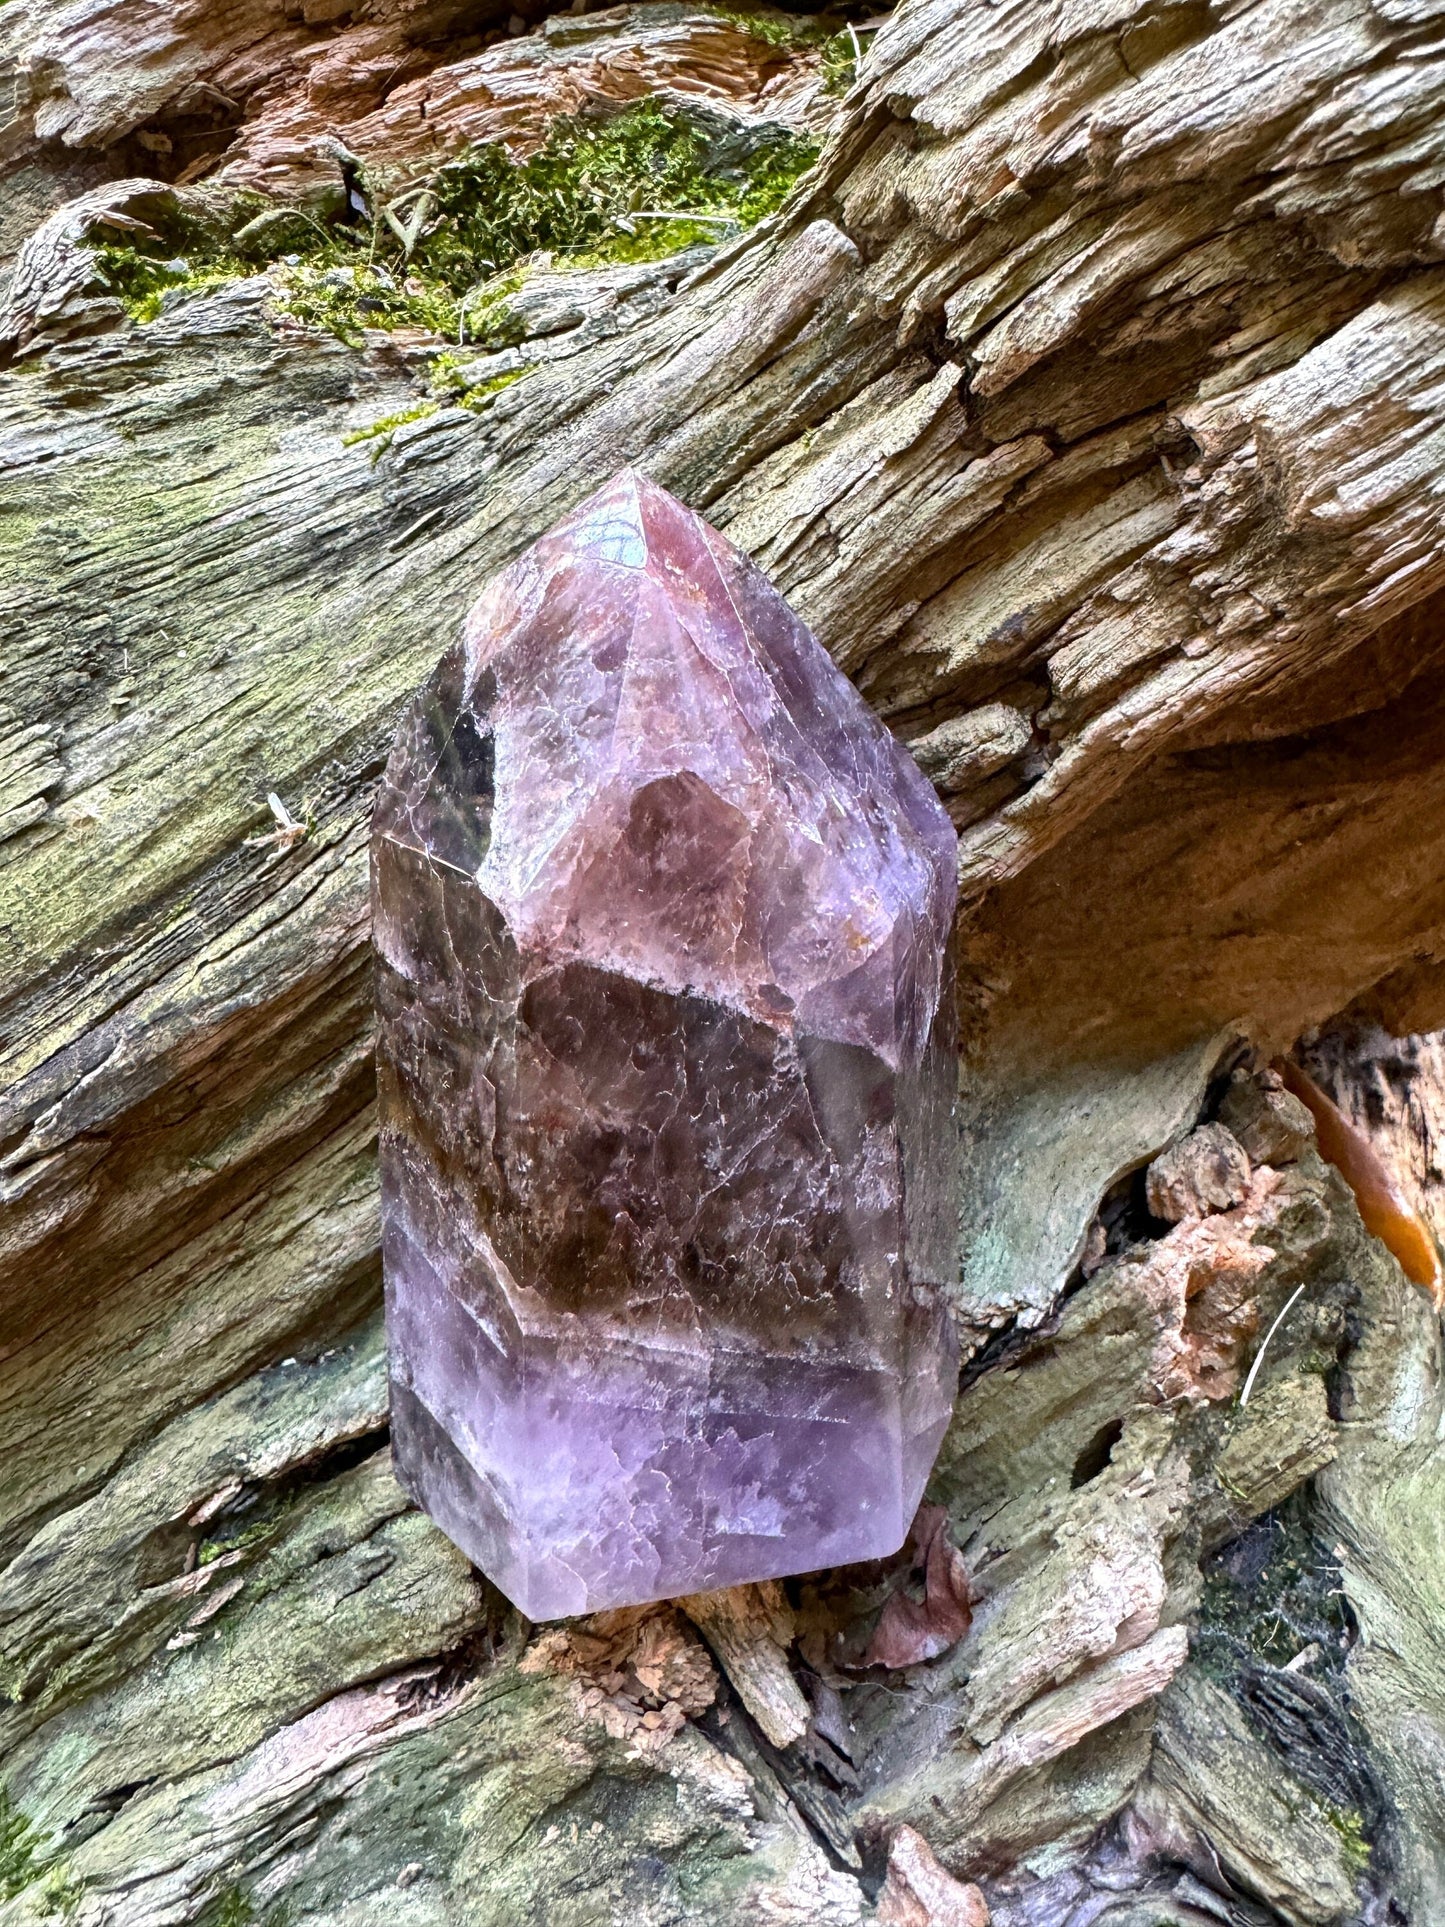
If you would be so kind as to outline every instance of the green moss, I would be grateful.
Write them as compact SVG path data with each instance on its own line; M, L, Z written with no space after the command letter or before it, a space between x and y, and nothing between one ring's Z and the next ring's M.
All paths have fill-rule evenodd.
M200 295L263 270L288 246L301 249L308 259L342 259L363 243L347 230L330 227L304 210L275 205L259 194L245 194L232 203L227 225L179 204L147 206L149 233L123 245L103 242L92 250L100 281L120 298L132 317L143 324L155 320L172 291Z
M518 164L500 144L483 144L441 168L430 182L426 216L409 252L385 213L389 188L381 177L365 183L375 210L369 229L331 226L297 210L245 204L246 220L229 234L179 213L155 237L95 249L98 274L138 322L152 322L174 290L200 294L271 265L275 270L274 309L292 320L359 346L367 329L414 328L498 349L521 341L525 328L511 302L536 256L565 269L655 260L701 242L717 242L773 213L817 152L817 142L777 130L742 129L711 136L684 109L649 98L615 113L559 119L541 150ZM760 16L740 16L763 37L808 35L812 29Z
M534 259L546 255L559 270L658 260L699 242L715 242L773 213L818 151L814 141L784 133L732 142L709 140L684 110L648 99L605 118L582 116L557 120L543 149L517 164L500 144L484 144L443 167L431 181L432 212L407 262L390 227L378 220L365 262L302 259L283 272L276 307L293 318L355 344L366 327L422 326L458 340L497 349L518 344L526 330L512 303Z
M198 1548L197 1565L206 1567L225 1554L248 1550L273 1536L277 1523L272 1517L256 1521L231 1537L203 1540Z
M429 364L429 382L432 393L441 396L457 396L469 386L467 372L475 363L475 356L445 349L433 357Z
M73 1913L81 1896L81 1889L58 1862L46 1866L41 1859L43 1839L32 1823L13 1805L7 1790L0 1786L0 1902L10 1901L25 1891L33 1891L39 1913L49 1915Z
M521 337L521 326L507 299L519 289L525 261L546 252L563 268L657 259L702 240L714 241L733 227L744 228L776 210L799 175L816 157L817 143L791 135L776 136L745 150L730 151L727 142L709 142L683 110L648 99L606 119L578 118L556 122L544 148L524 162L515 164L499 145L482 146L441 170L433 182L438 211L413 256L412 269L455 293L460 334L491 346L508 346Z
M104 284L120 298L130 316L143 324L157 319L166 296L176 289L199 295L256 271L253 265L222 249L201 260L176 255L166 256L131 246L105 245L95 250L96 263Z
M275 308L297 322L330 333L350 346L360 345L367 328L421 327L433 333L452 334L457 326L457 305L449 290L409 274L402 282L386 267L371 261L351 262L324 257L314 261L285 262L278 276Z
M38 1876L39 1870L36 1864L39 1837L31 1823L13 1806L7 1791L0 1789L0 1900L11 1900Z
M282 1901L268 1909L264 1915L258 1915L254 1902L241 1886L233 1883L220 1891L200 1916L200 1927L289 1927L294 1910L289 1903Z
M536 372L536 364L527 364L495 373L481 380L472 379L471 371L477 366L476 357L446 351L434 358L429 368L429 387L432 394L474 412L480 412L488 406L494 396Z
M204 1917L205 1927L250 1927L255 1918L254 1905L239 1885L233 1884L222 1891L213 1904L207 1909Z
M781 50L816 44L829 38L829 29L826 23L813 16L796 16L756 12L735 6L723 6L717 9L736 21L751 36Z
M474 412L482 410L496 394L513 385L535 372L535 368L530 366L499 373L480 383L468 387L457 397L459 405Z
M464 294L458 308L456 334L482 346L499 349L515 345L525 336L525 325L510 303L510 298L520 290L525 277L524 270L515 269L507 273L491 277Z
M429 383L432 394L451 398L458 395L468 387L466 370L474 364L474 357L445 349L429 362Z
M715 244L739 232L741 224L737 218L725 215L707 221L685 215L661 220L631 221L626 228L621 225L597 247L562 256L554 265L564 270L589 269L649 262L666 258L698 244Z
M410 409L387 416L376 422L343 435L342 442L345 447L368 442L376 443L372 455L373 464L384 453L397 429L412 422L427 418L437 412L438 404L433 401L425 401Z
M39 1882L38 1911L45 1915L69 1918L75 1914L84 1895L84 1887L61 1867L55 1866L47 1870Z
M1370 1869L1372 1846L1365 1833L1364 1820L1359 1810L1328 1807L1324 1811L1324 1818L1341 1839L1345 1868L1356 1879L1362 1878Z
M238 1503L238 1510L219 1515L209 1534L199 1542L197 1564L208 1565L224 1554L249 1552L274 1538L280 1526L295 1507L298 1497L296 1490L282 1488ZM415 413L432 413L434 404L428 404ZM373 430L361 432L381 432L384 424L375 424ZM394 427L408 417L397 417L390 424Z

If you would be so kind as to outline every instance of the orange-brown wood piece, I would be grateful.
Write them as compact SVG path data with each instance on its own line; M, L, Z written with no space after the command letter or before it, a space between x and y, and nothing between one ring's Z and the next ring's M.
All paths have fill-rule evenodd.
M1391 1250L1410 1280L1432 1292L1437 1311L1445 1302L1445 1272L1434 1236L1405 1197L1366 1136L1298 1065L1281 1059L1275 1065L1289 1091L1305 1104L1314 1118L1320 1155L1339 1171L1355 1195L1364 1225Z

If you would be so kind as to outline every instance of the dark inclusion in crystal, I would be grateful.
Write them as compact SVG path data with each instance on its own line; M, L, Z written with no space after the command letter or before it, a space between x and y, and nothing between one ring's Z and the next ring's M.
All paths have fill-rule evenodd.
M400 727L374 817L373 886L378 983L384 1236L396 1464L403 1482L448 1535L534 1620L890 1555L906 1535L950 1412L956 1360L943 1288L956 1269L955 1056L947 950L955 900L955 835L929 784L761 573L708 525L645 477L625 471L494 579Z

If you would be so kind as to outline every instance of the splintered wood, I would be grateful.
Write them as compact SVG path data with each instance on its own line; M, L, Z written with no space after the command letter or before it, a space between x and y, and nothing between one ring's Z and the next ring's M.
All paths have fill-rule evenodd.
M664 1606L633 1608L597 1614L566 1627L543 1632L532 1642L520 1663L521 1672L558 1674L576 1683L578 1712L599 1722L612 1738L628 1740L640 1757L660 1751L680 1731L686 1719L707 1710L715 1698L717 1681L706 1651L677 1613Z
M785 1748L802 1737L809 1720L809 1708L790 1667L787 1655L793 1637L793 1616L780 1586L772 1581L686 1597L678 1603L703 1634L727 1677L771 1744Z

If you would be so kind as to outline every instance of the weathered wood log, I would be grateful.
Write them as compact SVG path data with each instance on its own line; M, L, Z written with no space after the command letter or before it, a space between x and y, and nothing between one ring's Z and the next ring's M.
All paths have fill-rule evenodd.
M1426 0L1027 4L908 0L880 30L821 161L780 215L725 247L627 284L581 272L566 327L539 298L485 406L420 409L438 342L372 331L352 347L275 313L276 267L133 321L91 273L94 216L220 191L144 179L132 141L216 86L219 39L257 94L226 93L208 165L260 127L265 67L331 32L259 11L72 7L46 27L13 0L0 31L20 80L3 150L18 208L0 401L0 1024L0 1231L6 1313L0 1356L0 1895L15 1918L145 1921L850 1922L869 1918L904 1825L1008 1927L1046 1921L1431 1920L1445 1913L1438 1322L1311 1148L1260 1139L1236 1190L1167 1225L1148 1213L1145 1167L1219 1114L1230 1080L1349 1010L1310 1061L1395 1156L1438 1226L1438 1046L1414 1045L1396 1076L1360 1026L1426 1033L1443 1024L1445 286L1439 9ZM396 715L489 573L622 462L638 462L749 548L937 780L961 832L966 1205L957 1307L969 1359L933 1487L969 1574L973 1624L949 1654L893 1673L863 1663L900 1564L795 1582L761 1645L699 1606L718 1669L678 1615L539 1635L403 1499L389 1472L380 1331L365 879L369 802ZM428 86L477 53L446 9L424 16ZM276 838L271 793L303 833Z

